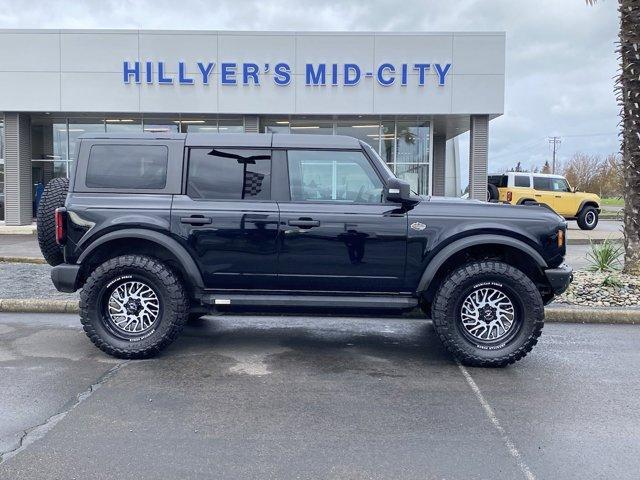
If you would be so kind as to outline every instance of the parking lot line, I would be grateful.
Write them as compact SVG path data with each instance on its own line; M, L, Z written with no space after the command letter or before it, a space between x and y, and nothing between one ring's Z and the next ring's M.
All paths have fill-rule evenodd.
M457 362L459 369L484 410L486 415L494 427L500 434L509 453L516 461L526 480L536 480L535 476L531 470L524 461L520 452L506 431L502 426L493 409L484 396L469 372L461 363Z

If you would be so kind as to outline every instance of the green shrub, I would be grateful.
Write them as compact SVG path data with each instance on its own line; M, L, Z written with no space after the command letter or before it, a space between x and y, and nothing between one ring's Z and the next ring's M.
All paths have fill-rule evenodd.
M622 269L622 258L624 251L621 245L613 242L609 239L605 239L601 244L590 243L591 251L587 253L587 259L589 263L589 270L596 272L614 272Z

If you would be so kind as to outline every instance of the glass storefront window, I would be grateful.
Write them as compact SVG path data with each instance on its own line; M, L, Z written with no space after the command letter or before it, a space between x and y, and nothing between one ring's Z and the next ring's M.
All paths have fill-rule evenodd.
M3 120L0 120L0 159L4 159L4 124Z
M278 118L274 118L268 117L261 120L263 128L263 133L283 133L285 134L290 133L289 127L290 123L286 117Z
M68 130L69 142L69 159L74 161L77 157L79 144L78 139L82 134L89 133L105 133L105 123L103 118L68 118L69 126Z
M128 132L133 133L142 132L142 123L140 118L129 116L116 116L112 117L107 117L105 121L106 125L106 132Z
M293 134L316 134L333 135L333 120L325 118L302 117L300 118L292 119L290 125L290 132Z
M355 120L350 120L338 120L336 134L350 136L356 138L370 145L374 150L378 151L379 147L380 131L380 123L376 120L363 120L359 119Z
M391 120L385 120L381 122L380 137L380 145L378 153L393 171L395 143L395 122Z
M68 157L68 139L66 118L38 117L33 117L31 127L31 142L32 158L51 161L56 160L66 160Z
M179 120L175 118L146 118L146 116L143 120L143 131L147 133L178 133L180 124Z
M395 172L398 177L410 183L413 190L419 193L425 194L429 192L429 171L430 127L429 122L405 121L397 121L397 128L396 150L395 167Z
M244 133L244 122L243 118L218 118L218 133Z
M218 126L217 119L215 118L199 116L182 117L180 124L182 133L199 133L216 133L218 130Z

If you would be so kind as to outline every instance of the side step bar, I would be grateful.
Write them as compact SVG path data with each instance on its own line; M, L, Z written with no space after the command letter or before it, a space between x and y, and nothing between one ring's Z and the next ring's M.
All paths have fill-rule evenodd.
M205 294L201 299L203 303L217 307L285 307L308 308L327 308L390 309L395 310L412 309L418 305L418 300L413 297L398 295L382 295L378 296L370 295L354 296L332 295L286 295L276 294L272 295L252 294L216 294Z

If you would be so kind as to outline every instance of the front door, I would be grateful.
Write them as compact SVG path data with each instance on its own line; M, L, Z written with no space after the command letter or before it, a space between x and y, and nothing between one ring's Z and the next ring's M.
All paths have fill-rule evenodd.
M281 243L279 257L279 286L289 290L393 292L402 288L404 276L406 255L407 216L397 205L385 203L383 196L383 183L367 157L361 151L301 150L288 150L286 159L289 181L290 201L279 201Z
M553 208L557 213L566 217L571 217L576 215L578 208L577 196L572 192L566 179L562 178L551 178L551 187L554 197L554 201Z
M278 204L270 199L271 181L271 150L227 149L208 148L190 148L189 153L186 187L186 195L175 196L172 208L172 231L188 249L196 261L202 273L206 288L219 289L274 289L277 275Z

